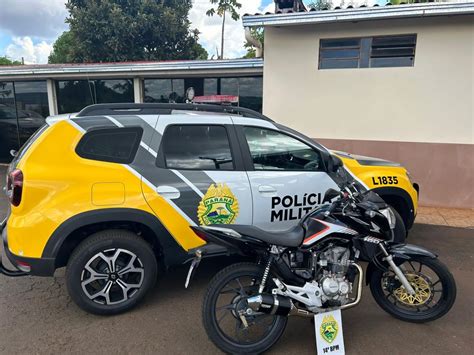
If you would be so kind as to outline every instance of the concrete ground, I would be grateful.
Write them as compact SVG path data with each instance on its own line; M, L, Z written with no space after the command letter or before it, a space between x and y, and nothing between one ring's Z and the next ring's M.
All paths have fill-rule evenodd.
M71 300L66 292L64 270L58 270L54 278L25 277L13 279L0 276L0 354L49 353L134 353L185 354L189 353L208 354L219 353L208 339L201 325L201 304L206 285L215 273L229 262L225 258L217 261L204 261L189 290L183 288L187 267L181 267L160 277L155 288L140 306L126 314L110 317L95 316L81 311ZM439 253L441 260L449 266L457 281L458 297L453 309L444 318L428 324L414 324L402 322L391 317L378 307L365 286L361 305L343 312L345 343L347 354L449 354L471 354L474 347L474 309L472 301L474 292L474 230L444 226L416 224L410 234L409 241L426 247ZM276 354L315 354L315 339L313 326L308 319L291 318L283 337L270 352ZM0 192L0 218L6 214L6 202Z

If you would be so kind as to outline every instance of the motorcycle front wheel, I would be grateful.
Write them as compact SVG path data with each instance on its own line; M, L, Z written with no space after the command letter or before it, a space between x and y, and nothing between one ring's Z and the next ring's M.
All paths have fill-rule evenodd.
M370 281L370 287L373 297L380 307L393 316L399 319L410 322L421 323L432 321L441 317L447 313L451 308L456 298L456 286L454 278L446 266L437 259L419 256L403 262L399 266L405 275L408 281L415 291L414 295L409 294L391 270L386 272L378 269L372 274Z
M204 299L202 312L204 328L212 342L221 350L226 353L236 354L249 353L260 353L265 351L275 344L281 336L287 324L287 317L262 313L244 314L248 326L246 328L241 318L248 307L246 299L257 294L264 270L262 266L251 263L237 263L229 266L218 273L211 281ZM274 285L270 274L267 281L265 292L269 292Z

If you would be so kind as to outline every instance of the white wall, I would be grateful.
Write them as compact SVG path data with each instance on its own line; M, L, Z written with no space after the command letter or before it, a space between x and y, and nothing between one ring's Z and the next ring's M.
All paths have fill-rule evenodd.
M474 40L474 16L462 17L380 21L323 25L284 27L277 28L267 27L265 31L264 94L264 111L269 117L303 132L311 137L344 139L473 144L473 104L474 60L473 56ZM410 34L417 33L417 42L414 67L318 70L319 39L383 35Z

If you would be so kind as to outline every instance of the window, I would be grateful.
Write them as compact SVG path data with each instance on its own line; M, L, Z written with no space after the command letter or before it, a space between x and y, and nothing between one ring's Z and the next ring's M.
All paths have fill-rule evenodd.
M383 36L356 38L332 39L320 39L319 62L319 69L357 68L380 67L402 67L414 65L414 59L416 43L416 34L411 35Z
M244 131L249 147L255 170L312 171L318 171L322 169L321 158L319 152L299 140L276 131L254 127L245 127Z
M174 102L181 103L186 102L185 92L188 88L193 87L195 91L195 96L230 95L239 97L239 106L249 108L261 112L262 108L263 78L260 76L255 77L248 77L201 78L199 77L193 78L147 79L144 80L144 91L145 95L144 102L158 102L165 103Z
M76 153L80 156L84 158L95 160L125 164L129 164L133 161L139 146L143 132L143 129L139 127L125 127L127 128L97 129L87 132L80 141L76 149Z
M204 81L203 90L203 94L204 96L211 95L217 95L218 93L218 79L216 78L205 78Z
M109 103L134 102L134 98L133 83L131 79L109 79L105 80L77 80L57 81L56 83L59 113L68 113L77 112L89 105L99 103Z
M185 88L184 79L147 79L144 81L145 97L145 102L170 103L181 103L185 102Z
M49 116L49 111L46 81L30 81L26 82L14 82L16 103L18 110L18 118L19 130L20 146L24 144L32 134L34 134L45 122L45 117Z
M372 40L372 44L370 58L370 67L390 67L413 66L414 62L416 39L416 35L406 35L404 36L396 36L374 37Z
M240 77L239 80L239 95L240 93L239 101L239 105L242 107L249 108L259 112L263 111L262 110L262 105L263 83L263 77Z
M211 170L234 170L234 165L227 133L226 128L222 126L208 125L173 125L168 127L164 133L161 150L159 157L164 155L164 162L166 167L172 169Z
M35 131L43 125L45 121L44 117L49 115L48 101L47 97L46 80L41 81L28 81L0 82L0 162L9 162L12 157L9 150L18 150L29 138Z

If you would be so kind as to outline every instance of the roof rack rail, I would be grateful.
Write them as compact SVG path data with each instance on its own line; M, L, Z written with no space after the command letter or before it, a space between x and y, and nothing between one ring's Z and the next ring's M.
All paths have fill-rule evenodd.
M246 108L227 105L201 104L189 103L115 103L111 104L96 104L88 106L81 110L76 117L81 117L107 115L119 115L142 114L171 114L175 111L189 111L212 112L235 114L250 118L260 119L272 122L274 121L260 113L250 109Z

